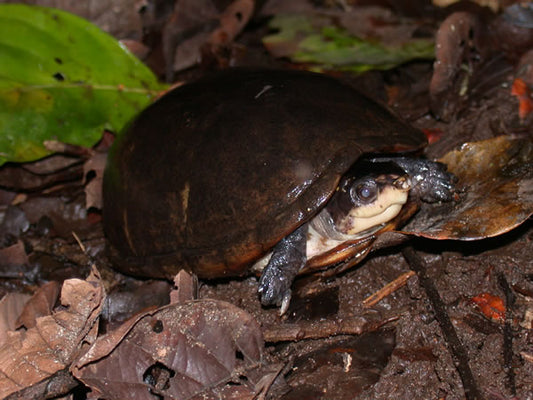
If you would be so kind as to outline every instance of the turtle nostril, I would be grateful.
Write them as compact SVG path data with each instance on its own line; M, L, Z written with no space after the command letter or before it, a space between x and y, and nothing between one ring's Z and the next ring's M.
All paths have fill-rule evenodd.
M405 175L395 180L393 184L395 188L399 190L406 191L411 189L412 187L412 182L408 175Z

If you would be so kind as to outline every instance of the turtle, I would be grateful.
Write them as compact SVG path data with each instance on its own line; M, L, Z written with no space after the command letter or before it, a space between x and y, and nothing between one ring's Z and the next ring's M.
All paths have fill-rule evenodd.
M109 153L103 180L103 223L110 255L115 267L126 274L154 278L172 278L180 269L186 269L205 279L241 276L262 269L258 290L263 305L277 305L286 310L290 300L292 283L297 274L329 267L348 268L362 259L379 233L404 223L414 212L419 201L440 202L453 200L454 178L443 164L419 157L420 150L427 144L425 135L349 85L324 74L293 70L233 68L213 73L169 91L134 118L113 145Z

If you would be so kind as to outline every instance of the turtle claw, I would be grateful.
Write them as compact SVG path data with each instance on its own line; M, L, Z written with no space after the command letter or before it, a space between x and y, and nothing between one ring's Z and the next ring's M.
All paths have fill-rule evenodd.
M284 315L289 308L290 302L292 296L292 292L290 286L284 287L288 285L283 284L283 280L276 279L265 282L268 280L268 276L266 277L264 283L262 275L258 291L260 295L261 303L264 306L274 305L280 307L280 316Z
M287 311L289 307L291 298L292 296L292 291L289 289L284 295L281 303L280 312L280 316L283 316Z
M285 278L282 272L279 268L265 268L259 282L258 292L260 296L261 304L265 306L273 305L288 308L288 303L290 302L291 294L291 290L290 288L292 281Z
M278 285L266 285L260 284L258 291L260 295L261 299L261 304L264 306L275 305L280 307L280 316L283 316L287 311L289 307L292 294L290 287L285 289L280 288Z

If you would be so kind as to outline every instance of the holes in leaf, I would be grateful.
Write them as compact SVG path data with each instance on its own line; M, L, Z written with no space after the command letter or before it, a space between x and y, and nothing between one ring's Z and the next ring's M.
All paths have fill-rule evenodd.
M160 320L154 320L156 321L152 321L152 330L156 333L160 333L163 331L164 327L163 322Z
M241 375L238 376L236 380L227 382L226 384L229 386L238 386L247 385L249 382L249 380L247 376L241 374Z
M137 10L139 14L143 15L143 14L147 13L148 9L148 5L147 4L143 4L139 6L138 10Z
M65 80L65 76L60 72L55 72L57 73L53 74L53 78L60 82L64 81Z
M143 382L158 391L168 390L170 386L170 379L175 376L175 372L163 364L158 362L151 366L144 372L143 377Z
M473 27L470 27L468 33L468 37L471 42L474 38L474 31Z
M97 171L91 170L87 172L85 178L87 183L88 182L89 182L96 178L97 175L96 172Z
M244 361L244 355L241 351L237 350L236 350L235 354L235 358L239 360Z
M56 63L60 65L64 63L63 62L61 58L57 57L55 57L54 60Z

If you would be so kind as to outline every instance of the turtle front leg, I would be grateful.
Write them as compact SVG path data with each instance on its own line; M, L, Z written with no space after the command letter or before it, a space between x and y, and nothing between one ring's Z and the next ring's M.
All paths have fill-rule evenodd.
M280 312L282 315L287 311L291 297L291 286L297 274L305 265L307 260L306 255L306 248L308 225L304 224L279 242L274 248L270 259L267 265L263 270L259 283L258 291L263 305L274 305L281 306Z
M454 199L455 190L456 176L447 171L447 166L442 163L425 159L404 157L384 157L371 159L372 162L393 162L405 171L409 176L412 182L413 186L411 193L427 203L444 202L448 202Z

